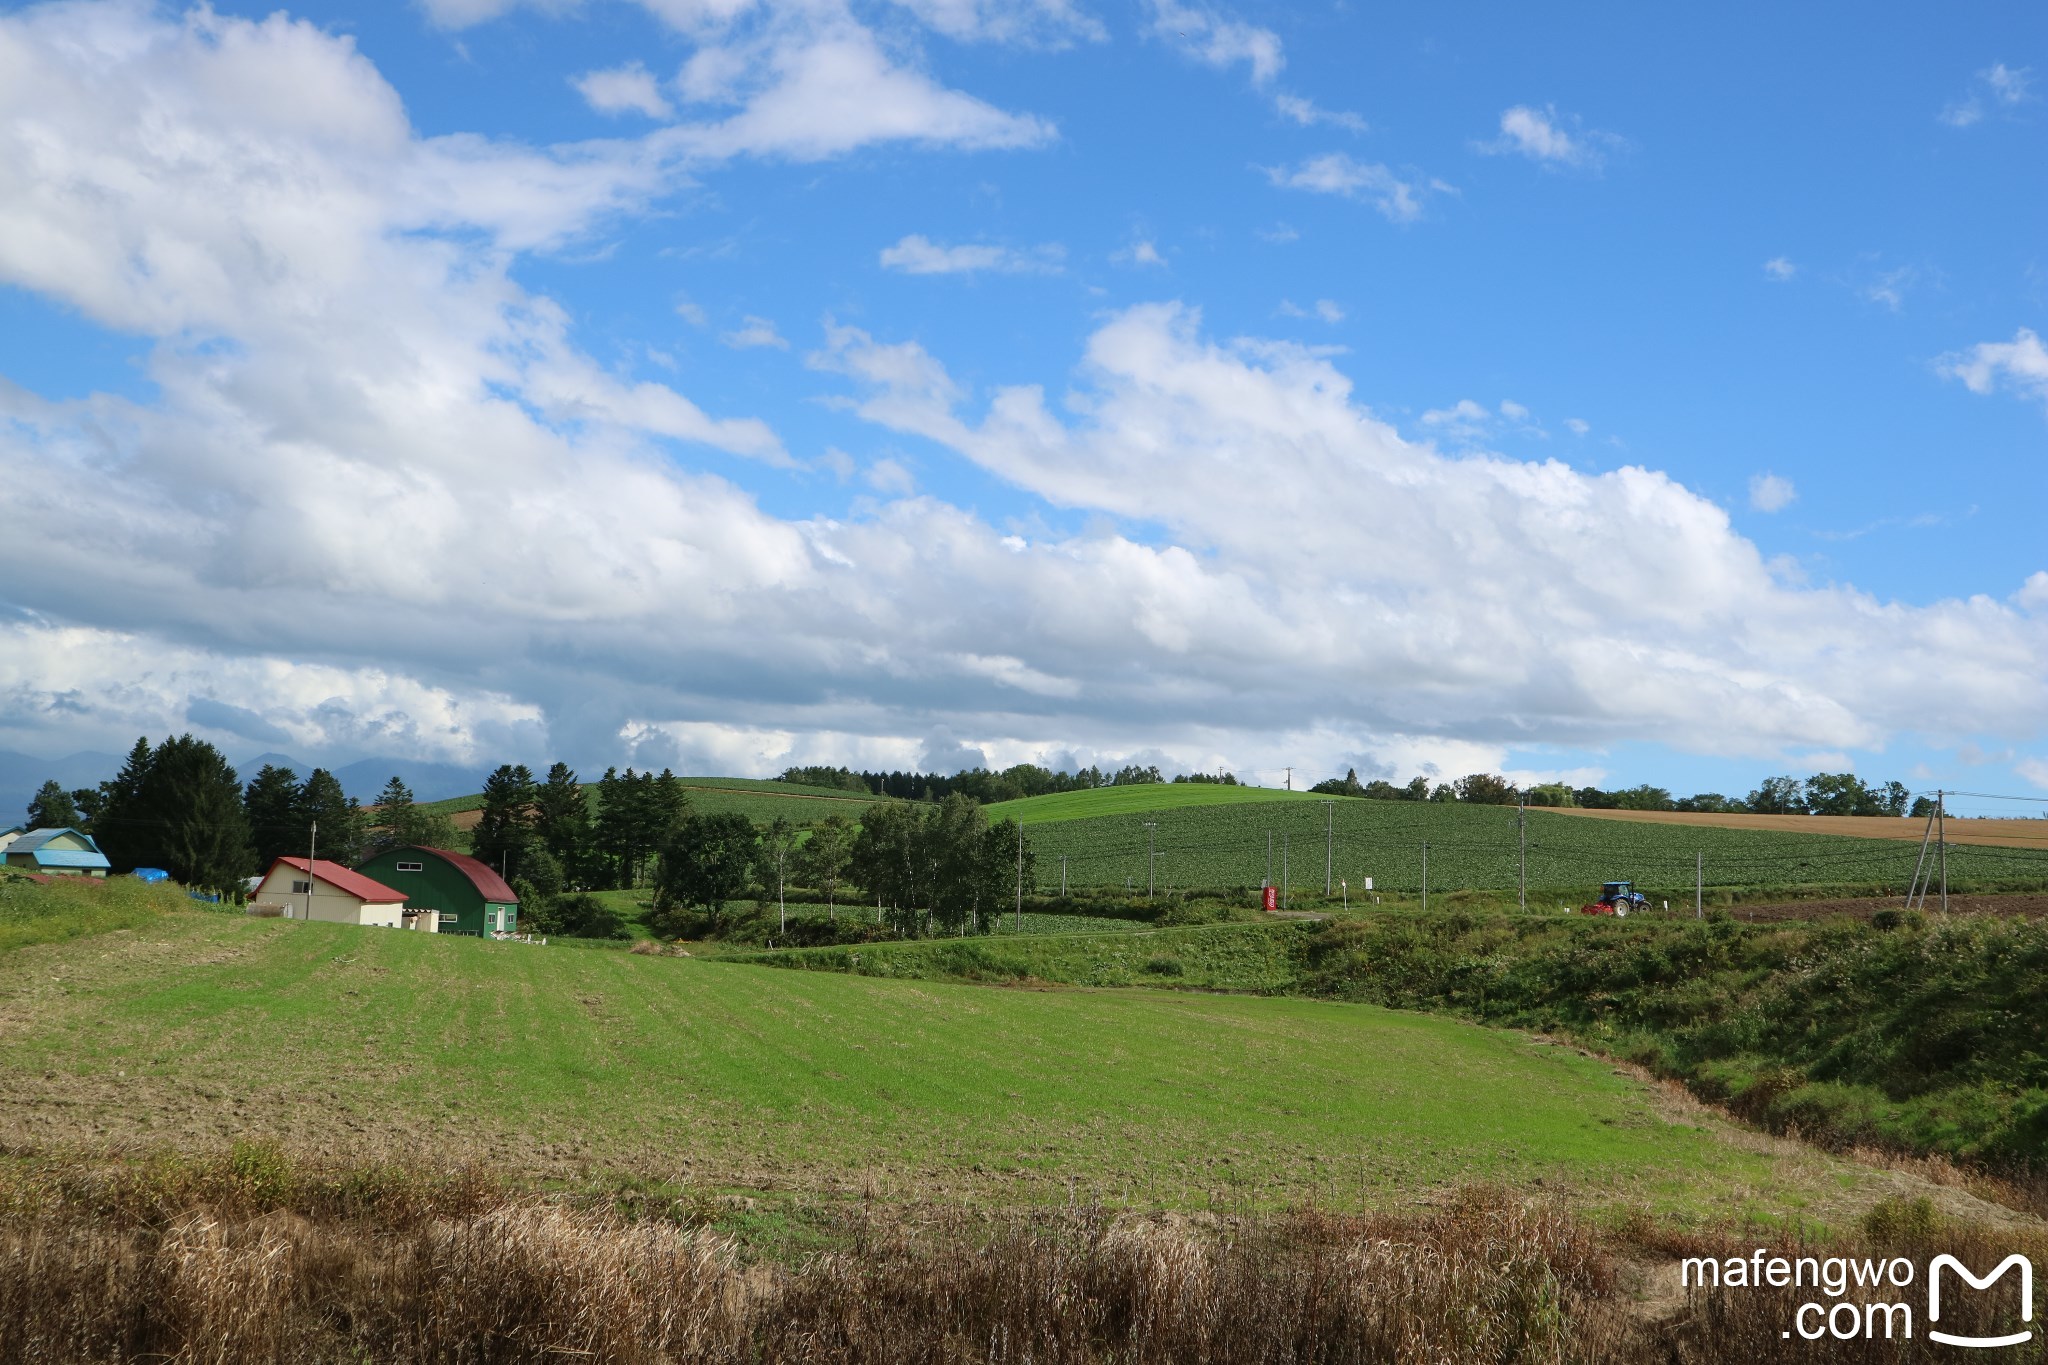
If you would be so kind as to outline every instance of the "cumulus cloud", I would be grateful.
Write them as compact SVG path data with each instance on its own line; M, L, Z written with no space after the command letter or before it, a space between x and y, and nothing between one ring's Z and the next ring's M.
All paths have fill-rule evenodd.
M882 267L913 275L962 274L981 272L1006 273L1058 273L1064 261L1064 249L1053 243L1023 250L990 244L946 245L934 242L920 234L910 234L881 251L879 259Z
M878 422L937 441L1054 504L1163 525L1171 544L1159 550L1097 542L1130 572L1139 644L1173 661L1171 696L1212 696L1261 715L1271 657L1290 659L1296 703L1312 714L1351 714L1359 726L1412 735L1436 725L1482 742L1528 724L1553 741L1630 730L1712 753L1866 747L1901 729L1925 729L1925 685L1914 673L1967 639L1997 662L1969 677L1941 728L2003 727L2047 701L2048 621L2026 604L1979 598L1909 609L1841 588L1789 589L1719 507L1662 475L1635 466L1589 475L1556 463L1446 456L1407 440L1351 402L1349 382L1323 356L1278 342L1204 340L1193 309L1153 304L1117 315L1090 339L1080 390L1055 408L1038 387L998 389L978 417L920 392L873 392L860 409ZM1578 550L1621 521L1658 548L1618 576ZM1356 527L1373 526L1375 555L1356 555ZM1046 655L1012 650L1055 676Z
M1788 282L1796 276L1798 267L1786 257L1778 256L1765 262L1763 268L1766 277L1775 282Z
M598 112L613 115L636 112L655 119L665 119L673 112L670 104L661 94L655 79L640 63L634 62L622 67L588 72L573 79L572 83L590 106Z
M788 350L790 344L779 333L771 320L753 315L744 317L741 327L721 334L720 343L734 349L769 348Z
M1943 108L1938 117L1939 121L1953 128L1966 128L1981 122L1988 111L2013 109L2033 99L2031 70L2027 68L2011 68L1999 62L1977 73L1964 94Z
M1943 356L1937 363L1937 370L1946 377L1959 380L1974 393L1987 394L2004 385L2025 396L2048 402L2048 348L2032 329L2019 328L2011 342L1982 342L1964 351Z
M1579 130L1575 118L1560 118L1554 107L1515 106L1501 113L1498 138L1475 144L1477 150L1491 154L1518 154L1546 166L1596 170L1603 164L1607 152L1622 145L1622 140L1612 134L1594 130Z
M1590 423L1583 419L1574 417L1565 419L1564 426L1576 436L1585 436L1591 431Z
M1151 750L1273 774L1305 753L1437 754L1460 770L1500 766L1509 746L1658 740L1717 754L1871 748L1904 731L2002 732L2048 711L2048 587L1913 607L1840 588L1789 588L1718 505L1637 466L1593 473L1412 441L1359 403L1330 353L1269 338L1211 338L1192 308L1157 302L1102 317L1067 383L977 389L919 344L830 321L810 365L881 441L918 437L920 471L961 460L1067 516L999 524L912 484L902 457L870 451L821 466L870 476L845 516L778 517L719 471L734 457L798 466L769 425L597 364L575 345L567 310L518 283L514 264L649 204L671 181L645 140L554 149L418 134L376 69L346 41L287 19L169 18L143 8L54 7L0 15L0 278L140 340L148 396L51 397L0 387L0 597L25 616L0 628L0 743L49 752L53 735L100 749L201 716L237 734L273 726L300 752L411 753L454 761L708 754L705 767L760 771L783 753L872 762ZM1619 523L1650 547L1623 575L1584 551ZM1530 420L1497 401L1489 421Z
M1129 246L1112 253L1111 259L1116 263L1138 267L1166 267L1168 262L1150 239L1137 239Z
M1187 55L1212 67L1228 68L1243 62L1248 68L1253 85L1266 86L1277 76L1284 64L1283 43L1273 31L1235 20L1209 8L1183 5L1171 0L1150 0L1153 16L1152 33Z
M1792 481L1771 473L1761 473L1751 477L1748 484L1749 503L1752 509L1766 513L1775 513L1790 505L1797 497L1796 489Z
M1281 114L1300 126L1311 127L1322 125L1334 126L1359 134L1369 133L1369 125L1363 117L1353 112L1323 109L1307 98L1285 94L1275 96L1275 107Z
M1272 183L1278 187L1346 197L1370 203L1388 220L1400 223L1413 222L1421 216L1423 187L1400 178L1382 164L1361 162L1342 153L1331 153L1311 158L1293 167L1261 167Z
M1043 48L1063 48L1077 41L1100 42L1108 40L1108 32L1099 20L1065 0L1027 0L1023 3L1012 3L1007 0L895 0L898 5L911 12L936 31L956 40L1010 43Z
M1283 316L1304 319L1311 318L1332 324L1342 321L1346 315L1341 306L1329 299L1319 299L1306 309L1284 298L1276 311Z

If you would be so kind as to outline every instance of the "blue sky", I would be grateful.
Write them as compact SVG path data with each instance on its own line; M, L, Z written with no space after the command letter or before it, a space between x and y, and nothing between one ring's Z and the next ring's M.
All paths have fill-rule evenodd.
M769 772L791 761L900 766L1151 758L1171 766L1519 776L1744 791L1767 773L1851 766L1873 778L2048 795L2048 471L2047 18L2037 8L1648 11L1082 4L432 0L393 6L0 5L0 747L52 754L195 726L234 752L278 746L317 760L667 762L702 771Z

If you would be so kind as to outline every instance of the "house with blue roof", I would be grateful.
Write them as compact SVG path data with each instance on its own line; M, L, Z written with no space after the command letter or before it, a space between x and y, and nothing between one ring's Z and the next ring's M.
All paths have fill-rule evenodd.
M107 877L111 864L90 836L74 829L34 829L18 835L0 847L0 857L7 869L46 874Z

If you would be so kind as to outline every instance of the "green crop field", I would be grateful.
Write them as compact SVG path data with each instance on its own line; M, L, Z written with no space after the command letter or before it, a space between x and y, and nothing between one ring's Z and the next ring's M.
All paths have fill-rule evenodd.
M994 804L987 808L992 819L1012 818L1027 826L1053 822L1121 815L1137 816L1163 810L1237 805L1261 802L1312 802L1319 799L1303 792L1245 786L1229 786L1201 783L1150 783L1054 794Z
M1518 875L1515 807L1355 799L1242 800L1217 804L1205 794L1191 803L1127 809L1115 804L1128 792L1157 799L1234 789L1155 785L1067 794L994 807L996 813L1054 801L1060 814L1029 825L1040 887L1058 887L1063 855L1069 887L1145 887L1149 820L1157 889L1257 887L1268 875L1298 896L1321 900L1327 844L1333 878L1347 880L1357 896L1369 876L1378 890L1413 894L1421 889L1425 843L1431 889L1514 890ZM1527 830L1527 875L1533 901L1576 904L1595 895L1603 880L1629 879L1654 898L1689 903L1694 890L1696 854L1702 856L1704 883L1710 888L1870 886L1905 890L1920 849L1914 842L1640 822L1581 819L1530 809ZM1951 845L1948 868L1952 885L2030 887L2048 884L2048 851ZM1110 813L1090 815L1091 804Z
M1188 1207L1212 1200L1402 1203L1471 1180L1542 1181L1596 1205L1622 1200L1715 1217L1742 1210L1819 1213L1868 1175L1810 1152L1770 1154L1699 1114L1671 1122L1655 1093L1574 1050L1440 1018L1345 1004L1157 991L1019 990L894 980L177 911L134 929L0 954L0 1139L11 1147L210 1148L253 1136L356 1154L484 1161L516 1177L631 1172L708 1187L872 1191L889 1198L1025 1203L1090 1196Z

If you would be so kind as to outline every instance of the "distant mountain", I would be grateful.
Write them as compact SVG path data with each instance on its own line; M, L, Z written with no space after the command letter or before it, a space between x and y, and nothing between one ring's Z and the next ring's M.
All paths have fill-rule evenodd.
M389 758L369 758L331 769L347 794L366 804L373 802L393 775L399 776L412 791L416 801L428 802L479 792L490 769ZM316 766L282 753L268 752L239 764L237 770L245 784L266 764L286 768L303 781Z
M345 791L366 804L376 799L392 775L398 775L411 790L416 801L429 802L475 793L481 790L490 769L412 761L376 758L359 761L334 770Z
M43 783L53 778L68 791L93 786L115 775L123 760L121 755L84 751L58 759L47 759L0 749L0 829L25 821L28 806Z

